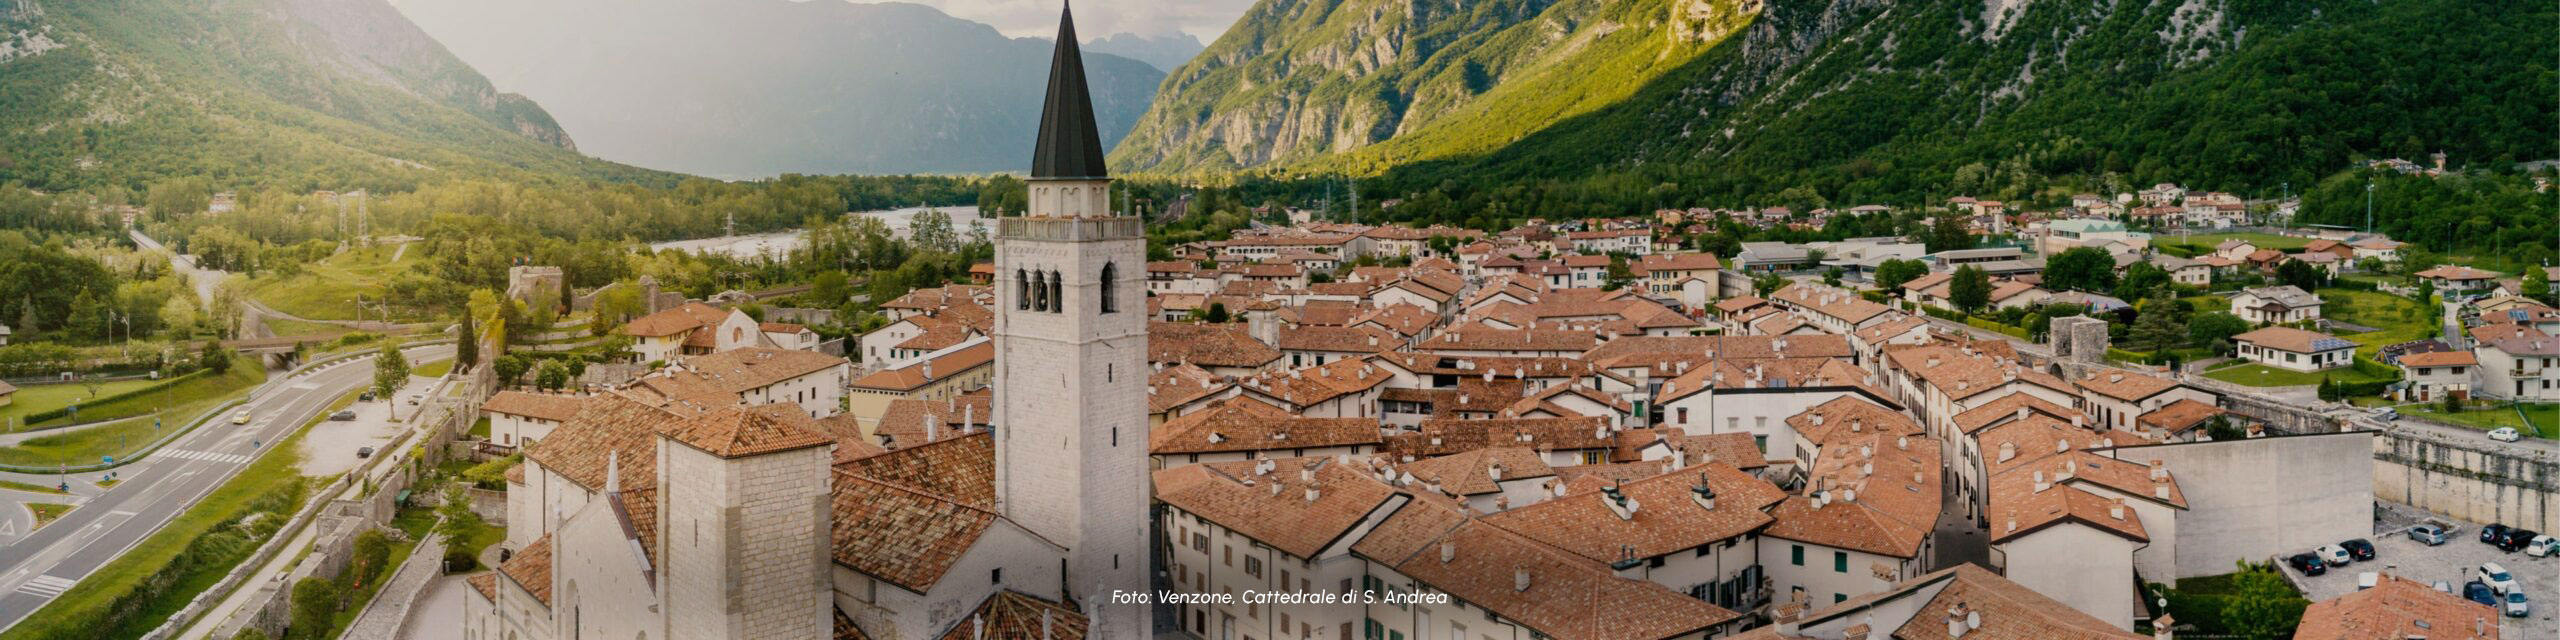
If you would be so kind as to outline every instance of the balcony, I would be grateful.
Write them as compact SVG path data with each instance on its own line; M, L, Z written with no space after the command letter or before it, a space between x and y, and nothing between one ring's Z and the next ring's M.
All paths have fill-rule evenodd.
M1088 242L1143 238L1143 220L1135 217L1079 218L1055 218L1011 217L998 219L998 237L1004 239L1062 242Z

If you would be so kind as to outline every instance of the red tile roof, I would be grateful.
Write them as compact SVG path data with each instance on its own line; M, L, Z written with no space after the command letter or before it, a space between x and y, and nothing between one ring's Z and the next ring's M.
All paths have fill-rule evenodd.
M1154 472L1155 499L1299 558L1312 558L1343 539L1396 492L1357 465L1341 464L1327 458L1276 458L1222 463L1183 465ZM1265 463L1271 464L1269 473L1257 473Z

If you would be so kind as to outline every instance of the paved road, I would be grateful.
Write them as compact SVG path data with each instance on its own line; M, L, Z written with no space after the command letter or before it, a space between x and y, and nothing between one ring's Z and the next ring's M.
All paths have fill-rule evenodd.
M372 359L362 357L273 381L257 390L247 407L254 419L247 425L235 426L220 418L173 442L142 461L117 469L123 480L45 528L12 539L0 538L0 630L14 625L150 535L242 469L251 460L315 416L339 396L371 383ZM413 363L451 357L452 347L440 345L411 349ZM21 494L0 495L0 503L12 500ZM11 502L0 508L23 510Z
M2442 322L2441 330L2443 335L2442 340L2456 351L2470 350L2467 339L2464 337L2458 315L2459 304L2449 302L2443 305Z
M160 243L144 234L137 228L128 228L128 233L138 246L144 249L169 255L174 268L187 275L200 299L201 307L208 309L212 307L216 287L229 276L228 272L196 268L192 259L169 250Z

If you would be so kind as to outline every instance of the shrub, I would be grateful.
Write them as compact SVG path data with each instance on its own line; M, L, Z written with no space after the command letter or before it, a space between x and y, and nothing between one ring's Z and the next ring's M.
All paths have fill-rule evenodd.
M303 579L295 584L290 593L289 621L286 636L287 640L321 640L332 627L341 597L341 590L336 582L326 578L316 576Z

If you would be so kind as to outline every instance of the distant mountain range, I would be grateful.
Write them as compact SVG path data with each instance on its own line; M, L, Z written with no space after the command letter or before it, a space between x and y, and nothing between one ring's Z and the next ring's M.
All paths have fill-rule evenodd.
M1146 37L1124 32L1104 38L1096 38L1085 43L1082 50L1088 54L1100 53L1120 56L1144 62L1160 70L1169 70L1181 67L1206 48L1198 39L1186 33L1179 32L1153 37Z
M542 107L519 95L503 93L380 0L0 0L0 182L17 181L42 189L69 190L113 185L138 189L171 177L202 176L220 185L259 184L291 188L401 188L428 176L569 177L665 181L673 176L587 159Z
M992 28L918 5L776 0L405 0L400 10L504 86L542 101L586 152L615 161L715 177L750 178L785 173L993 172L1027 170L1052 45L1043 39L1009 39ZM1102 136L1115 144L1144 111L1164 73L1138 60L1088 50L1085 61ZM1117 37L1108 39L1134 54L1167 60L1180 54L1171 43Z

